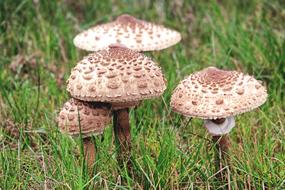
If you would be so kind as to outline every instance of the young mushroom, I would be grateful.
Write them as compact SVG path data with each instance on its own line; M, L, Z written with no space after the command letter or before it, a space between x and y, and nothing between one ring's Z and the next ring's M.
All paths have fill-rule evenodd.
M149 58L140 53L118 45L112 45L105 49L91 54L90 54L77 64L72 71L68 81L67 89L71 96L84 101L99 102L103 102L108 104L112 104L114 117L114 123L113 121L115 135L121 151L121 153L129 155L131 147L131 142L129 118L129 108L136 106L139 101L156 97L161 96L166 88L166 81L159 66Z
M230 145L228 136L227 135L235 125L234 116L249 111L258 107L266 101L267 97L267 92L265 87L257 80L253 77L236 71L227 71L218 69L214 67L209 67L201 71L192 74L182 81L180 83L176 88L173 93L170 104L173 110L174 111L189 117L195 117L204 119L204 125L212 136L215 143L222 154L228 150Z
M181 40L181 36L179 32L173 30L160 25L141 20L126 14L117 17L115 21L108 23L97 25L79 34L75 37L73 41L76 47L89 51L95 51L102 50L108 47L109 45L118 43L119 44L123 44L127 47L133 50L142 51L148 51L159 50L164 49L176 44Z
M58 125L61 131L65 133L74 137L82 135L83 142L84 148L84 154L86 158L89 168L91 168L94 163L95 159L95 149L94 145L92 141L92 137L103 133L108 124L110 123L111 119L110 111L110 107L104 105L85 102L72 98L65 103L59 114L58 119Z

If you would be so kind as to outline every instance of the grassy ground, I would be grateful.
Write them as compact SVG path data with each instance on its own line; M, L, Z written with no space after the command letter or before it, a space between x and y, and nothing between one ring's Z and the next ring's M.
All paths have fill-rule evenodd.
M247 1L184 1L180 0L168 1L94 1L88 0L79 2L74 0L56 1L22 0L0 0L0 125L0 190L19 189L102 189L224 189L228 184L233 189L285 189L285 97L285 4L284 0L276 1L257 0ZM168 88L161 99L146 101L137 109L140 118L139 125L134 127L133 111L131 112L133 145L132 160L138 177L134 179L128 178L127 183L121 183L121 176L126 177L126 170L117 166L111 125L104 135L95 139L98 154L94 169L94 175L86 175L79 149L80 140L70 138L59 133L55 120L56 115L63 104L68 98L65 81L68 77L71 69L86 53L75 48L72 42L73 37L80 31L98 23L110 21L122 13L129 13L140 18L164 24L180 31L183 37L182 42L174 47L158 52L146 53L161 64L168 81ZM180 80L189 74L211 65L227 69L235 69L248 73L265 82L269 93L268 101L259 109L237 117L237 127L231 132L232 148L230 152L231 166L225 168L230 178L221 184L215 180L214 152L213 145L200 120L194 119L188 124L188 119L171 112L169 105L171 93Z

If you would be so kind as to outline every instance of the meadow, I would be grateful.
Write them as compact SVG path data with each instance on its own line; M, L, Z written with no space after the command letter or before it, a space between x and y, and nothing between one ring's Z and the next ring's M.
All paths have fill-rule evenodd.
M164 0L124 1L61 0L55 1L33 0L0 0L0 157L0 190L51 189L225 189L285 189L285 0L280 0L231 0L203 1ZM129 177L126 168L117 165L112 125L108 127L103 135L95 138L97 155L93 174L89 175L83 163L84 158L80 152L80 139L73 139L59 132L56 122L56 117L62 106L69 98L66 88L66 82L71 70L88 52L77 49L72 41L76 34L96 24L110 21L122 13L128 13L138 18L165 25L182 33L182 40L179 44L161 51L145 53L160 64L168 82L167 89L162 97L152 100L146 100L136 109L139 125L135 126L134 111L131 112L132 155L131 159L136 178ZM169 104L172 91L183 78L192 73L209 66L214 66L229 70L237 70L255 76L258 80L262 80L268 89L268 100L264 105L254 111L236 116L236 126L230 134L232 146L228 155L230 162L224 169L228 175L228 180L221 182L215 179L216 172L214 162L214 145L203 124L202 120L186 118L171 111Z

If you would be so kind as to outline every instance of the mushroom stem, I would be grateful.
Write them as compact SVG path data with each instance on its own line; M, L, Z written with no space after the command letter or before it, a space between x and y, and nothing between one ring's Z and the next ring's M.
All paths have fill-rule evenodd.
M219 152L219 154L221 154L220 158L224 159L225 157L225 153L228 153L230 146L230 139L228 135L224 135L222 136L214 136L212 137L213 141L216 145L217 149Z
M219 171L225 166L222 165L226 164L223 162L227 162L227 158L225 157L229 150L230 146L230 139L228 135L226 134L223 135L216 135L212 136L213 143L214 143L216 148L215 155L215 163L216 171L220 173L217 174L217 178L222 181L226 179L226 170ZM219 125L223 123L227 119L223 118L222 119L212 120L214 123Z
M118 160L119 164L122 164L122 161L129 161L130 154L131 150L131 136L130 132L129 113L129 109L127 108L122 109L114 110L113 115L113 123L115 136L117 147L119 151Z
M84 151L84 155L88 165L88 168L91 169L95 161L95 146L93 142L92 141L92 137L87 137L83 139Z
M230 140L228 135L226 134L228 133L222 132L224 133L216 134L212 134L214 143L216 143L216 144L221 151L222 155L223 153L227 153L230 147ZM214 124L221 125L224 123L228 120L230 120L227 118L223 118L219 119L211 120ZM234 126L234 122L230 122L226 123L226 125L229 125Z
M216 172L220 171L219 172L217 175L217 177L220 181L224 181L225 180L227 176L226 171L227 170L223 169L225 164L227 164L227 159L225 156L228 152L230 145L230 140L228 135L224 135L222 136L214 136L212 137L213 143L214 143L216 148L215 155L215 164Z

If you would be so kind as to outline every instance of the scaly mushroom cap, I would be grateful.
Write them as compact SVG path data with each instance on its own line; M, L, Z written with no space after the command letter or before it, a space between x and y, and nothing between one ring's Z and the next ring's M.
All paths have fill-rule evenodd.
M95 103L91 103L85 102L71 98L68 102L65 103L62 109L59 114L58 119L58 125L61 131L70 135L75 136L79 135L80 131L79 124L80 124L82 136L85 137L89 136L94 135L102 134L107 125L111 120L110 110L107 106L101 105Z
M177 43L181 40L181 36L179 32L169 29L159 25L137 19L136 18L126 14L120 16L114 21L110 23L98 25L83 32L79 34L74 38L74 42L75 46L81 49L92 51L96 51L101 50L107 47L111 44L117 43L122 44L133 50L144 51L148 51L159 50L167 48Z
M121 46L110 46L104 50L90 54L77 64L75 68L72 70L71 75L68 80L67 91L75 98L86 101L92 101L114 103L136 102L145 99L147 99L159 96L163 93L166 88L166 81L159 66L149 58L142 54Z
M251 76L235 71L228 71L220 70L214 67L210 67L192 74L181 82L175 89L171 99L171 106L173 110L186 116L202 118L203 119L211 119L224 118L246 112L258 107L266 101L267 97L267 92L265 87L258 81Z

